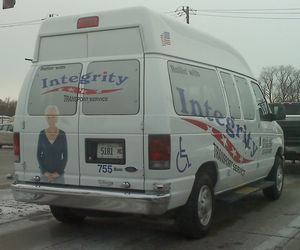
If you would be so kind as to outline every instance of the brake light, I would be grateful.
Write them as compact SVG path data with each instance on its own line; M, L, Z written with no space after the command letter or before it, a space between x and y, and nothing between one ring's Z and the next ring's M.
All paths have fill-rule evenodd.
M149 135L148 139L149 161L149 168L152 169L158 170L165 169L170 169L170 135Z
M79 18L77 22L77 29L86 28L94 27L98 27L99 25L99 17L97 16L93 16L89 17Z
M14 150L15 162L18 162L16 163L20 162L20 134L18 132L14 132L13 137L13 148Z

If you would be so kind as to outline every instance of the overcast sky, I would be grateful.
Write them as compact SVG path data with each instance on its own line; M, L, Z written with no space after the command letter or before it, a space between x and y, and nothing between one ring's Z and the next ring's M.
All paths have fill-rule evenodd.
M243 55L250 66L255 76L258 77L263 67L275 65L292 65L299 69L300 65L300 0L174 0L17 0L14 9L0 10L0 36L1 40L0 53L0 71L1 75L0 82L0 99L7 97L17 99L24 78L30 66L31 62L23 60L26 58L32 58L36 39L40 24L8 27L4 25L19 22L24 22L43 19L52 13L60 16L85 13L110 9L114 9L132 6L144 6L165 14L181 22L185 21L183 17L177 17L168 12L174 11L181 6L188 6L196 10L228 10L255 9L263 9L264 15L239 13L201 12L191 16L190 24L196 28L212 35L226 42L235 48ZM221 17L225 15L235 16L235 18ZM264 18L268 17L274 19L257 19L258 16ZM253 18L237 18L237 17L251 16ZM269 9L281 9L276 11ZM282 19L284 18L295 18L293 19ZM208 15L218 15L218 17Z

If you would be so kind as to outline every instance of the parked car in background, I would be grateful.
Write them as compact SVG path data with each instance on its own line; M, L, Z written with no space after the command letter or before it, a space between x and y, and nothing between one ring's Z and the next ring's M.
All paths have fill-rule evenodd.
M300 103L298 102L292 102L288 103L284 103L280 104L276 103L271 104L270 106L273 112L276 113L276 111L280 109L280 107L284 109L286 114L286 119L277 121L280 126L282 127L284 134L284 144L285 148L284 153L286 161L287 160L291 160L295 162L296 160L300 161L300 128L299 130L300 124Z
M1 124L0 127L0 147L1 149L3 145L9 145L9 146L13 145L13 124Z
M0 116L0 125L3 124L5 124L13 122L13 118L9 116L1 115Z

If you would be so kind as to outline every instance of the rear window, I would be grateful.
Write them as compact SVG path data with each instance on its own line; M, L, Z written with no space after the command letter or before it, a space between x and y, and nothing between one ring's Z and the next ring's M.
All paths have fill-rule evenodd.
M88 67L85 79L87 80L83 83L85 90L83 91L84 95L83 100L83 113L87 115L109 115L122 114L131 115L139 113L139 98L140 84L139 61L135 60L126 60L122 61L117 61L95 62L90 63Z
M87 38L87 34L72 34L70 35L62 35L58 36L42 37L40 41L39 54L39 61L63 60L75 58L81 58L86 57L87 46L86 43Z
M58 109L60 115L72 115L76 113L77 100L79 89L79 84L82 79L81 75L82 69L82 64L63 64L61 65L52 65L42 66L37 69L32 85L29 96L28 105L28 113L31 115L44 115L45 111L48 106L55 105Z
M84 33L42 37L40 41L39 52L39 61L45 61L62 60L78 58L106 56L134 55L143 53L142 43L140 33L138 28L126 28L122 29L118 29Z
M284 103L286 114L287 115L300 115L300 103Z
M225 117L226 113L225 103L219 79L215 70L169 61L168 63L168 67L172 89L174 105L176 113L181 115L208 117Z

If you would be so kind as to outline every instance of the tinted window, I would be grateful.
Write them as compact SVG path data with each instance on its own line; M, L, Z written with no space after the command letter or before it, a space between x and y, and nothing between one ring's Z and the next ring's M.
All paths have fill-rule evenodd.
M249 120L253 120L255 116L255 112L254 105L252 97L250 88L246 79L241 77L235 76L235 79L239 93L241 102L241 104L244 116L244 119Z
M128 29L118 29L96 32L92 32L88 33L88 57L107 56L117 55L142 54L143 52L141 37L138 28L132 28Z
M39 51L39 61L43 61L60 60L76 58L82 58L87 56L87 34L72 34L70 35L63 35L46 37L42 37L41 39Z
M7 129L8 131L13 132L13 126L11 125L9 125Z
M30 92L28 106L28 113L31 115L44 115L46 107L50 105L54 105L58 108L60 115L72 115L76 113L77 99L79 88L79 82L83 80L81 76L82 64L67 64L65 65L57 65L41 66L36 72Z
M269 113L269 110L268 105L259 87L255 82L251 82L251 84L253 88L256 100L257 105L259 109L260 116L263 120L263 116Z
M107 114L137 114L139 110L139 62L136 60L130 60L126 61L93 62L89 64L86 76L86 82L84 83L85 89L85 93L83 99L83 113L88 115Z
M300 115L300 103L284 103L285 109L287 115Z
M235 87L235 85L231 75L227 73L221 72L222 81L223 81L226 93L229 106L230 114L230 116L237 119L241 118L241 114L239 101L237 91Z
M219 80L215 70L199 67L178 63L172 62L168 62L168 66L172 89L174 105L176 113L180 115L200 116L211 117L225 117L226 113L225 104Z

